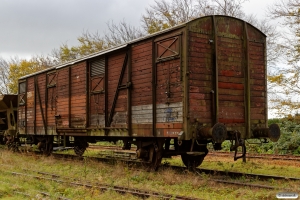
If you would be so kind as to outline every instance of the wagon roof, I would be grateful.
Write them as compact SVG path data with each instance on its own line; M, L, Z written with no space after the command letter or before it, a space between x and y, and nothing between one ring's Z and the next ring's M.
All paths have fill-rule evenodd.
M145 36L140 38L135 39L126 43L116 46L94 53L75 59L68 62L57 65L37 72L26 75L20 78L20 79L24 79L31 76L56 69L62 68L71 65L75 64L82 61L106 54L110 52L124 48L131 44L150 38L164 33L184 27L191 22L201 19L201 18L212 17L212 15L208 15L208 16L199 17L189 21L173 27L151 34ZM220 17L224 17L231 18L242 21L244 20L242 20L234 17L222 15L216 15L214 16ZM253 27L265 36L267 36L257 28L249 23L245 22L249 25Z

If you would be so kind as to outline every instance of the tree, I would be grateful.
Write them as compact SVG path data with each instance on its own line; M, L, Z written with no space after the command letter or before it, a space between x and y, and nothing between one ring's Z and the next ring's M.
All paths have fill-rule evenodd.
M53 50L51 55L56 63L63 63L75 59L115 46L119 45L143 36L172 27L179 24L184 23L192 19L202 16L214 14L220 14L238 17L246 16L242 10L242 5L246 0L176 0L168 1L164 0L160 1L156 0L155 4L146 9L146 13L141 19L143 30L141 30L125 22L124 20L117 24L112 21L107 23L108 33L105 33L102 37L97 31L94 35L87 31L82 33L82 35L77 38L79 45L70 47L66 44L64 44L57 49Z
M92 34L87 31L82 33L82 35L77 38L79 45L70 47L65 43L57 49L52 50L51 57L53 58L53 62L58 63L62 63L82 57L102 50L108 48L108 47L105 40L96 32L95 34Z
M231 16L239 18L243 18L246 16L242 9L242 4L248 0L172 0L171 2L164 0L160 1L156 0L155 4L146 9L146 14L142 16L142 22L144 30L150 34L159 31L181 24L198 17L203 16L215 14Z
M153 5L146 9L146 13L142 17L141 21L143 29L141 30L128 24L124 20L117 24L112 21L107 23L108 33L105 33L102 38L99 33L92 34L88 32L85 32L77 38L79 42L79 46L70 47L66 44L63 44L58 50L54 50L52 54L53 58L58 62L65 62L93 53L103 50L110 47L119 45L143 36L149 34L150 34L181 24L198 17L215 14L232 16L243 19L248 22L258 27L268 35L267 41L268 51L268 63L275 63L279 56L279 52L277 50L277 44L276 42L279 35L275 27L265 20L261 21L257 20L253 15L246 15L242 9L242 4L249 0L168 0L156 0Z
M105 49L122 44L135 39L141 37L145 35L142 31L128 24L124 20L118 24L116 24L112 21L107 23L108 31L103 37L97 32L92 34L87 31L82 33L82 35L77 38L79 45L70 47L66 44L64 44L58 49L54 49L51 55L57 63L63 63L75 59L94 53L98 52Z
M9 93L8 82L9 65L7 61L4 59L0 57L0 79L1 83L0 88L0 94L7 94Z
M268 78L272 91L272 99L270 99L271 104L271 108L276 109L278 115L287 115L284 113L294 113L299 111L300 107L300 101L299 97L300 93L300 62L300 19L300 0L281 0L273 5L269 10L270 15L273 19L280 20L281 30L283 32L282 37L280 43L281 52L283 55L283 59L284 65L283 65L271 74Z
M104 35L104 39L106 43L107 47L117 46L118 45L126 43L126 42L134 40L134 39L142 37L146 35L146 33L135 27L130 25L123 20L118 24L116 24L112 21L107 23L108 28L109 32Z
M148 33L151 34L155 32L163 30L185 22L191 19L196 18L200 14L197 8L195 0L173 0L170 2L163 0L161 1L155 0L155 4L146 9L146 14L142 16L142 22L144 30Z
M8 65L9 66L7 87L10 94L11 93L16 94L18 91L18 79L26 75L42 70L48 68L52 66L52 62L50 58L49 57L39 56L34 56L29 60L16 58L12 59L11 60Z

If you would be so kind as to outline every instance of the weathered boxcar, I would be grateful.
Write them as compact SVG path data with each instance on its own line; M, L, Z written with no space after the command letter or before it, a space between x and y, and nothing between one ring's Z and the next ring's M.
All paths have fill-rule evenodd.
M44 151L49 153L52 149L53 137L58 136L64 140L66 144L70 143L70 136L74 137L74 148L76 153L81 155L87 147L89 142L95 142L101 140L123 140L125 149L130 149L132 143L137 146L137 157L149 162L155 169L159 164L163 156L181 155L185 165L199 166L208 151L206 145L212 141L215 149L221 149L222 142L227 139L234 140L232 150L236 150L238 146L244 147L244 140L251 138L269 138L274 141L278 140L280 133L279 127L275 124L267 128L266 37L260 30L242 20L226 16L205 16L180 25L127 43L123 45L112 48L39 72L22 77L19 81L18 126L18 133L22 136L31 136L32 141L38 142Z

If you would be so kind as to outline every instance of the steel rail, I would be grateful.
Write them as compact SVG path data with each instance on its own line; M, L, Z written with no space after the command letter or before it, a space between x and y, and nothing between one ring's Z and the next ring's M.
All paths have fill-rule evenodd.
M271 180L269 179L278 180L285 180L300 181L300 178L294 177L289 177L273 175L258 174L230 171L226 171L211 169L200 168L196 168L195 170L196 172L201 174L202 173L213 175L229 176L229 177L233 178L244 177L256 179L261 180ZM118 161L127 162L133 164L140 164L142 163L136 160L130 160L112 157L83 157L79 157L75 155L63 154L55 154L55 153L51 155L58 158L73 159L82 160L87 159L91 159L91 160L108 162L113 163L110 161ZM186 171L187 169L186 167L180 166L169 165L167 166L160 166L163 168L170 168L175 170Z
M70 200L70 199L60 196L54 196L49 194L49 193L43 191L35 190L31 190L33 191L37 193L37 194L41 194L41 195L50 197L54 199L66 200ZM14 189L13 188L13 193L19 195L26 197L32 198L35 197L27 193L19 191L20 190ZM10 185L10 186L15 188L16 186L16 185L2 181L0 181L0 183ZM18 188L22 188L22 187L18 185Z
M210 178L209 181L213 181L213 182L229 184L235 185L246 186L253 188L257 188L272 189L283 189L279 187L265 185L257 184L244 183L244 182L231 181L219 179ZM27 171L31 171L36 173L39 174L51 176L53 178L57 178L61 177L60 175L44 172L32 170L24 169L22 170ZM71 179L75 181L81 181L78 179L76 179L72 177L66 177L64 176L65 179ZM198 174L200 175L199 172Z
M256 179L261 180L271 180L269 179L278 180L283 180L300 181L300 178L294 177L289 177L273 175L258 174L230 171L226 171L211 169L200 168L196 168L195 171L197 173L203 173L207 174L214 175L228 176L232 178L244 177ZM52 153L53 158L76 160L81 160L88 159L96 161L113 163L119 161L123 162L127 162L129 164L139 165L142 164L141 162L136 159L131 159L128 156L123 158L120 156L114 157L113 155L109 155L106 157L94 157L82 156L80 157L75 155L67 154L62 154ZM186 167L180 166L167 165L167 166L162 165L161 168L165 168L167 167L176 170L182 171L186 171L187 169ZM125 152L126 155L129 152ZM118 153L121 155L120 151Z
M273 160L279 160L296 161L300 161L300 156L290 155L283 155L265 154L261 154L247 153L246 156L246 158L266 159ZM221 156L219 155L225 156L223 155L230 157L228 156L232 156L233 154L229 152L210 152L209 151L208 156Z
M47 180L57 182L63 184L68 184L72 186L83 186L89 188L98 189L104 191L108 190L112 190L122 194L130 194L139 197L143 198L156 197L162 199L169 200L167 199L184 200L201 200L198 198L196 198L178 195L169 194L158 192L149 191L137 189L138 188L132 188L120 186L115 186L104 184L96 184L77 182L79 181L73 182L69 182L62 179L58 179L58 178L62 178L62 176L54 174L50 174L45 172L37 172L38 174L43 175L49 175L57 178L50 178L41 176L33 175L27 174L29 173L9 172L13 175L24 176L32 178L39 179ZM27 172L31 170L26 170ZM32 171L35 172L37 171Z

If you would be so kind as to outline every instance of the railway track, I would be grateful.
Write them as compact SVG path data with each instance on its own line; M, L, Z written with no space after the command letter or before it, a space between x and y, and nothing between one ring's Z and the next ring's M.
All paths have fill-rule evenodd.
M210 178L210 181L215 181L213 182L228 184L245 186L250 187L270 189L281 189L273 186L257 184L252 184L244 182L234 181L229 181L227 177L234 178L238 178L242 177L245 179L253 179L262 181L273 180L296 181L300 181L300 178L271 175L258 174L250 173L237 172L233 171L226 171L201 168L195 169L195 173L200 174L207 174L215 176L220 176L224 178ZM135 158L135 151L128 151L122 152L118 151L121 147L110 146L106 146L102 147L96 146L98 147L91 147L97 149L101 148L105 153L101 154L100 157L93 157L87 156L79 157L75 155L69 154L53 153L52 156L57 159L82 160L88 159L96 161L114 163L119 161L124 162L133 166L134 165L139 167L143 165L140 161ZM184 172L187 170L186 167L169 165L162 165L161 169L162 168L170 168L179 172ZM213 156L222 154L227 155L231 155L228 153L210 153L214 155ZM109 152L105 152L105 148L111 151Z
M288 190L287 188L283 188L264 184L257 184L249 183L251 178L252 179L263 181L271 180L300 181L300 178L288 177L279 176L271 175L255 174L236 172L225 171L200 168L198 168L193 172L199 175L204 173L219 178L209 178L208 181L210 181L222 184L231 185L242 186L246 187L263 189L278 190ZM143 164L135 160L128 160L109 157L110 158L88 157L79 157L74 155L60 154L52 154L52 156L58 159L82 160L86 159L90 159L96 161L112 163L119 161L126 162L132 166L136 166L139 170L141 165ZM163 170L169 168L174 170L180 173L184 173L187 171L186 167L177 166L169 165L164 165L160 168ZM245 182L237 181L231 179L241 178L242 176Z
M285 155L265 154L247 153L246 158L264 159L277 160L297 161L299 161L300 163L300 156L290 155ZM122 148L121 146L111 145L91 145L90 144L89 149L108 150L113 150L117 151L118 150L122 150ZM224 156L233 157L235 153L231 152L213 151L209 151L208 156ZM134 152L136 151L131 151Z
M57 184L62 184L68 187L74 188L76 191L76 187L90 189L98 191L102 193L109 190L122 194L130 194L142 199L152 197L162 199L198 199L193 197L188 197L190 194L184 194L188 196L175 196L172 192L172 194L161 193L161 191L147 191L136 189L133 184L130 188L124 187L120 187L116 185L108 184L110 185L98 184L98 182L88 182L87 179L69 177L51 172L43 171L35 171L26 169L14 168L16 169L9 168L9 165L4 167L9 171L5 172L15 176L26 177L23 179L34 179L43 180L43 184L49 182L57 182ZM243 188L247 190L257 189L268 190L271 192L284 191L289 191L288 188L277 186L282 183L287 183L281 185L286 185L288 182L262 181L265 180L269 180L270 176L265 179L257 178L257 175L251 177L249 174L241 173L240 174L213 170L209 170L201 168L194 172L198 175L197 179L203 180L204 184L215 185L217 187L232 188L230 187L239 188ZM111 164L114 163L120 165L119 159L111 157L107 158L87 157L79 157L74 155L53 153L50 158L66 160L82 160L84 163L92 161L104 161ZM135 161L126 161L127 167L134 172L135 170L140 171L142 164ZM163 170L170 168L184 174L189 173L185 167L171 166L162 165L161 170ZM68 196L60 197L55 194L51 194L41 191L37 191L36 194L38 194L45 198L52 198L55 196L56 199L70 198ZM13 192L19 196L30 197L21 190ZM26 155L38 158L45 156L33 153L29 153ZM203 173L212 175L206 176ZM284 177L285 181L290 180ZM237 178L237 179L231 179L231 177ZM283 178L277 179L273 180L280 180ZM123 163L125 160L121 160ZM1 166L5 166L0 164Z
M60 175L41 171L36 171L27 169L23 169L24 172L7 171L6 173L17 176L21 176L34 179L49 181L51 181L66 185L66 184L73 187L82 187L91 188L103 191L111 190L122 194L130 194L134 196L136 196L143 199L145 198L154 197L166 200L170 199L181 200L200 200L199 198L195 198L191 197L164 193L144 190L139 189L130 187L118 186L88 182L83 182L77 179L76 179L69 177L64 177ZM45 192L43 193L39 192L45 196L51 196ZM59 199L67 200L67 198L60 197ZM24 194L20 194L22 195L29 196L25 194Z
M119 146L113 146L115 145L107 146L91 145L88 149L94 149L101 150L97 156L98 157L92 156L93 157L87 156L80 157L71 154L67 154L53 153L52 156L56 158L71 159L71 160L76 159L82 160L85 159L89 159L97 161L106 162L122 161L137 165L141 165L141 161L136 158L136 152L133 150L120 150L123 149ZM263 180L267 180L271 179L276 180L285 180L300 181L300 178L271 175L257 174L240 172L230 171L226 171L211 169L197 168L195 173L203 173L207 174L225 176L233 178L245 177L248 178ZM232 153L222 152L210 152L207 156L232 156ZM300 156L280 155L276 158L290 159L296 160L300 159ZM185 171L187 167L167 165L163 165L163 167L168 167L174 169L174 170ZM262 156L268 156L271 154L264 154L260 156L254 154L248 154L247 157L250 158L259 158L270 159L268 158ZM275 156L269 157L275 159Z
M271 175L248 173L229 171L215 170L213 169L197 168L195 172L199 174L203 173L213 175L218 175L227 177L236 178L242 177L255 179L262 180L267 180L271 179L276 180L285 180L300 181L300 178ZM55 153L51 155L55 157L55 158L72 159L82 160L86 159L90 159L96 161L105 162L120 161L127 162L130 164L138 165L143 164L137 160L138 159L128 160L124 158L123 159L118 155L115 157L111 156L107 157L79 157L75 155L65 154L57 154ZM182 166L166 165L162 165L162 168L170 168L177 171L186 171L187 169L188 168Z
M247 153L246 156L246 158L264 159L275 160L295 161L299 161L300 163L300 156L290 155L283 155L265 154L261 154ZM224 156L233 157L234 153L230 152L209 152L208 155L211 156Z
M47 192L39 190L31 190L35 193L34 197L33 195L28 193L29 192L27 189L25 193L24 191L25 189L19 184L13 184L9 182L5 181L0 181L0 183L2 186L5 185L11 188L15 188L11 194L9 195L16 195L25 197L31 199L36 199L34 198L40 199L44 199L43 197L54 199L65 200L71 200L67 198L62 196L54 196L50 194ZM10 172L10 174L15 175L17 175L12 172ZM1 171L1 173L7 173L9 172L5 172Z

